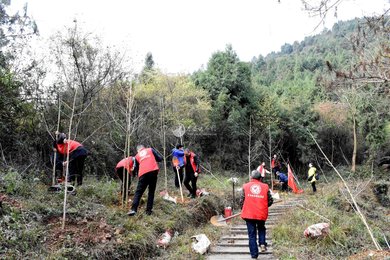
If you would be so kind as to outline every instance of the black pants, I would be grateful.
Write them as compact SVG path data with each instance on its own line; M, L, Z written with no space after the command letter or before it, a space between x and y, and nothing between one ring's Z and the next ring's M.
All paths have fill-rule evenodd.
M281 170L280 169L279 167L276 167L272 168L272 173L273 173L276 180L278 179L278 177L276 173L276 172Z
M126 194L130 191L129 190L131 183L131 177L128 173L126 169L123 167L119 167L116 172L118 176L122 182L121 188L122 194L122 199L124 202L126 198Z
M154 201L154 196L156 187L158 170L150 172L149 172L142 175L139 179L136 191L133 199L133 203L131 209L135 211L137 211L139 204L141 198L147 187L148 187L148 197L146 209L146 212L152 212L153 205Z
M184 184L185 186L188 190L192 196L193 197L197 196L196 195L197 186L196 185L197 181L197 177L195 177L194 173L195 172L186 170L186 176L185 174ZM191 181L191 185L189 184Z
M179 172L180 178L180 183L183 184L183 176L184 166L180 167L178 171L175 166L174 168L173 166L173 168L175 175L175 187L178 188L180 187L179 182L177 171Z
M314 193L315 191L316 193L316 187L315 183L317 182L313 181L315 182L311 182L312 188Z
M286 182L282 182L282 188L281 186L282 190L283 191L288 191L288 183Z
M77 182L77 185L80 186L82 185L83 178L83 174L84 164L86 157L86 155L80 155L70 160L69 167L69 182Z

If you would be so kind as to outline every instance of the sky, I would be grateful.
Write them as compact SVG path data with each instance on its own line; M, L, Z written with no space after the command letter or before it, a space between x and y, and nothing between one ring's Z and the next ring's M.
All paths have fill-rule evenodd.
M312 17L304 11L301 0L269 0L113 0L109 1L95 0L11 0L11 10L17 10L27 3L29 15L36 21L42 39L47 39L56 32L72 26L75 18L82 29L97 35L108 45L114 45L131 57L135 72L142 68L147 51L152 53L156 66L166 73L189 73L206 66L212 54L218 51L224 50L227 44L231 44L242 61L250 61L253 57L267 54L273 51L279 51L283 44L302 40L306 37L320 32L325 28L330 28L338 20L346 20L374 14L381 14L386 9L390 8L390 0L343 0L338 7L336 19L333 11L329 13L324 25L313 31L319 23L319 17Z

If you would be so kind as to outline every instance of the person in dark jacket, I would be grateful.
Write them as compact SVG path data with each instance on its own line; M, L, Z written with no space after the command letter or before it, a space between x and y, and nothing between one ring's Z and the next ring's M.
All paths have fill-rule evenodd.
M68 181L77 183L77 185L81 186L83 181L83 175L84 163L88 153L87 149L80 143L76 141L72 140L66 138L66 133L59 133L55 142L53 150L59 154L64 159L63 163L64 167L68 163L69 170ZM67 160L69 152L69 162Z
M241 218L245 220L247 226L249 241L249 248L252 259L257 259L259 253L257 241L257 232L258 234L258 241L260 246L261 252L265 252L267 244L266 241L266 230L265 223L268 217L268 207L272 205L273 201L269 188L267 184L261 182L261 174L257 170L251 171L251 181L243 185L241 197L240 201L242 206Z
M277 171L276 174L278 176L280 183L281 181L282 187L282 191L288 191L288 176L284 173Z
M159 170L158 162L161 162L163 158L152 148L146 148L142 145L137 145L137 154L135 157L135 167L134 172L138 172L138 177L139 179L138 183L131 208L131 209L127 214L130 216L134 216L137 212L140 200L147 187L148 189L148 198L146 208L146 214L151 216L153 207L154 199L154 195L156 187L157 181L157 177Z
M187 148L184 151L185 155L184 159L185 165L185 175L184 184L190 193L189 192L189 197L194 198L196 197L196 194L197 186L196 186L198 175L200 171L199 159L198 156ZM191 186L190 184L191 181Z

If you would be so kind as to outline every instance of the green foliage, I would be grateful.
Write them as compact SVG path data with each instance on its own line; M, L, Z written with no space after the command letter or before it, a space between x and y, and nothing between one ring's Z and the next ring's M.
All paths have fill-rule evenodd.
M218 150L229 150L236 156L241 154L244 158L243 152L246 148L245 145L236 141L241 140L245 135L242 133L248 128L250 115L256 110L256 96L251 85L251 69L249 64L239 61L238 56L229 44L224 51L214 53L209 60L206 70L195 73L193 77L195 84L207 90L212 101L212 110L210 116L212 122L218 134L216 144ZM223 166L231 167L232 154L221 154Z

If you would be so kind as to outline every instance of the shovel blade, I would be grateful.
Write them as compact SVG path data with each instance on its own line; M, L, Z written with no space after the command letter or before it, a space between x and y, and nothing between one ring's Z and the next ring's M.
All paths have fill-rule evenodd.
M222 215L216 215L212 217L211 217L210 221L212 225L217 226L227 226L227 222L226 221Z

